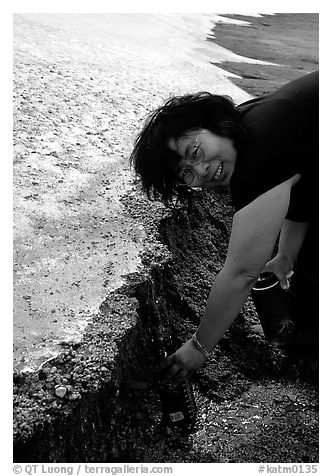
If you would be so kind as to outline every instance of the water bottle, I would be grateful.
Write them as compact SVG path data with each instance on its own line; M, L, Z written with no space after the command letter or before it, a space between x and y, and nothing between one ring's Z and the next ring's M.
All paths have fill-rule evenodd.
M158 389L163 413L163 421L167 424L173 426L190 427L195 424L197 413L197 408L193 391L192 384L188 378L177 384L170 382L160 384Z
M197 411L197 407L194 395L192 384L189 378L187 378L178 383L175 383L171 380L167 382L159 381L158 384L158 392L163 413L163 422L170 426L193 428L196 421ZM169 345L168 350L163 352L165 358L173 353L173 351L169 351Z
M251 293L259 319L261 323L266 339L273 344L280 346L284 345L290 342L295 332L295 325L292 319L291 313L290 302L288 295L288 291L283 290L280 285L276 276L272 273L262 273L254 286Z

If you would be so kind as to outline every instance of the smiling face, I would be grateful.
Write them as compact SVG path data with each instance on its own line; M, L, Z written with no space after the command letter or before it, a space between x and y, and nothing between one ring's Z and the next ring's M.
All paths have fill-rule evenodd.
M232 139L225 137L219 136L206 129L200 129L196 131L191 131L177 139L170 138L168 142L168 147L177 153L181 158L178 171L179 183L186 182L191 187L211 188L218 187L228 188L235 166L237 154Z

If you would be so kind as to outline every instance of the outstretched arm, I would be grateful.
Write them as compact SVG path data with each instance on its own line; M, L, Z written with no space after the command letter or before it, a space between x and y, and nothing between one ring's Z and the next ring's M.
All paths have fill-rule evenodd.
M297 175L265 193L235 214L232 229L226 261L223 268L216 278L211 290L203 317L197 331L197 338L204 348L209 351L215 347L239 313L261 271L271 254L288 209L291 188L299 179L299 175ZM176 376L177 379L181 379L202 366L205 362L206 358L190 339L174 354L164 361L159 368L169 377Z

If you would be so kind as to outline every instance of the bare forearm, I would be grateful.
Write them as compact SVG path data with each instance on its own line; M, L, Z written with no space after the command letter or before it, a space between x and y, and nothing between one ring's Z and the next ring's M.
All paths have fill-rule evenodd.
M224 269L218 275L211 290L205 311L201 322L197 330L197 334L201 343L207 350L211 350L216 346L239 313L249 294L256 279L241 274L236 276L231 275Z
M303 227L294 222L286 223L285 217L288 207L291 187L297 179L297 175L293 178L270 190L236 213L234 216L227 256L224 267L217 277L211 291L203 318L198 328L197 333L200 342L207 350L211 350L220 340L239 313L260 273L270 256L281 228L285 225L284 233L281 237L281 246L285 248L285 243L289 241L289 237L296 234L296 244L292 253L303 241L305 234Z
M291 263L295 262L304 240L309 224L306 222L296 222L285 219L280 234L278 251L282 254L288 258Z

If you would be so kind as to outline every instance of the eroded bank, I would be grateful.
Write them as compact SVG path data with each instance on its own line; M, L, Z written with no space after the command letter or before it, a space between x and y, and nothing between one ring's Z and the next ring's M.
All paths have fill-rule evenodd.
M208 194L197 196L191 205L169 211L160 206L150 204L136 192L130 192L122 201L133 219L143 222L147 238L142 256L143 269L127 277L125 285L109 294L96 315L86 328L81 343L64 343L63 352L37 372L14 375L14 461L19 462L114 462L118 461L163 462L196 462L317 461L318 457L318 405L317 386L311 377L301 376L284 355L252 330L257 320L250 300L217 348L212 361L194 376L194 388L199 409L197 426L190 435L167 429L161 423L161 411L155 387L147 385L151 378L151 370L160 358L160 347L166 335L177 346L191 335L199 321L212 283L225 258L232 213L228 197Z

